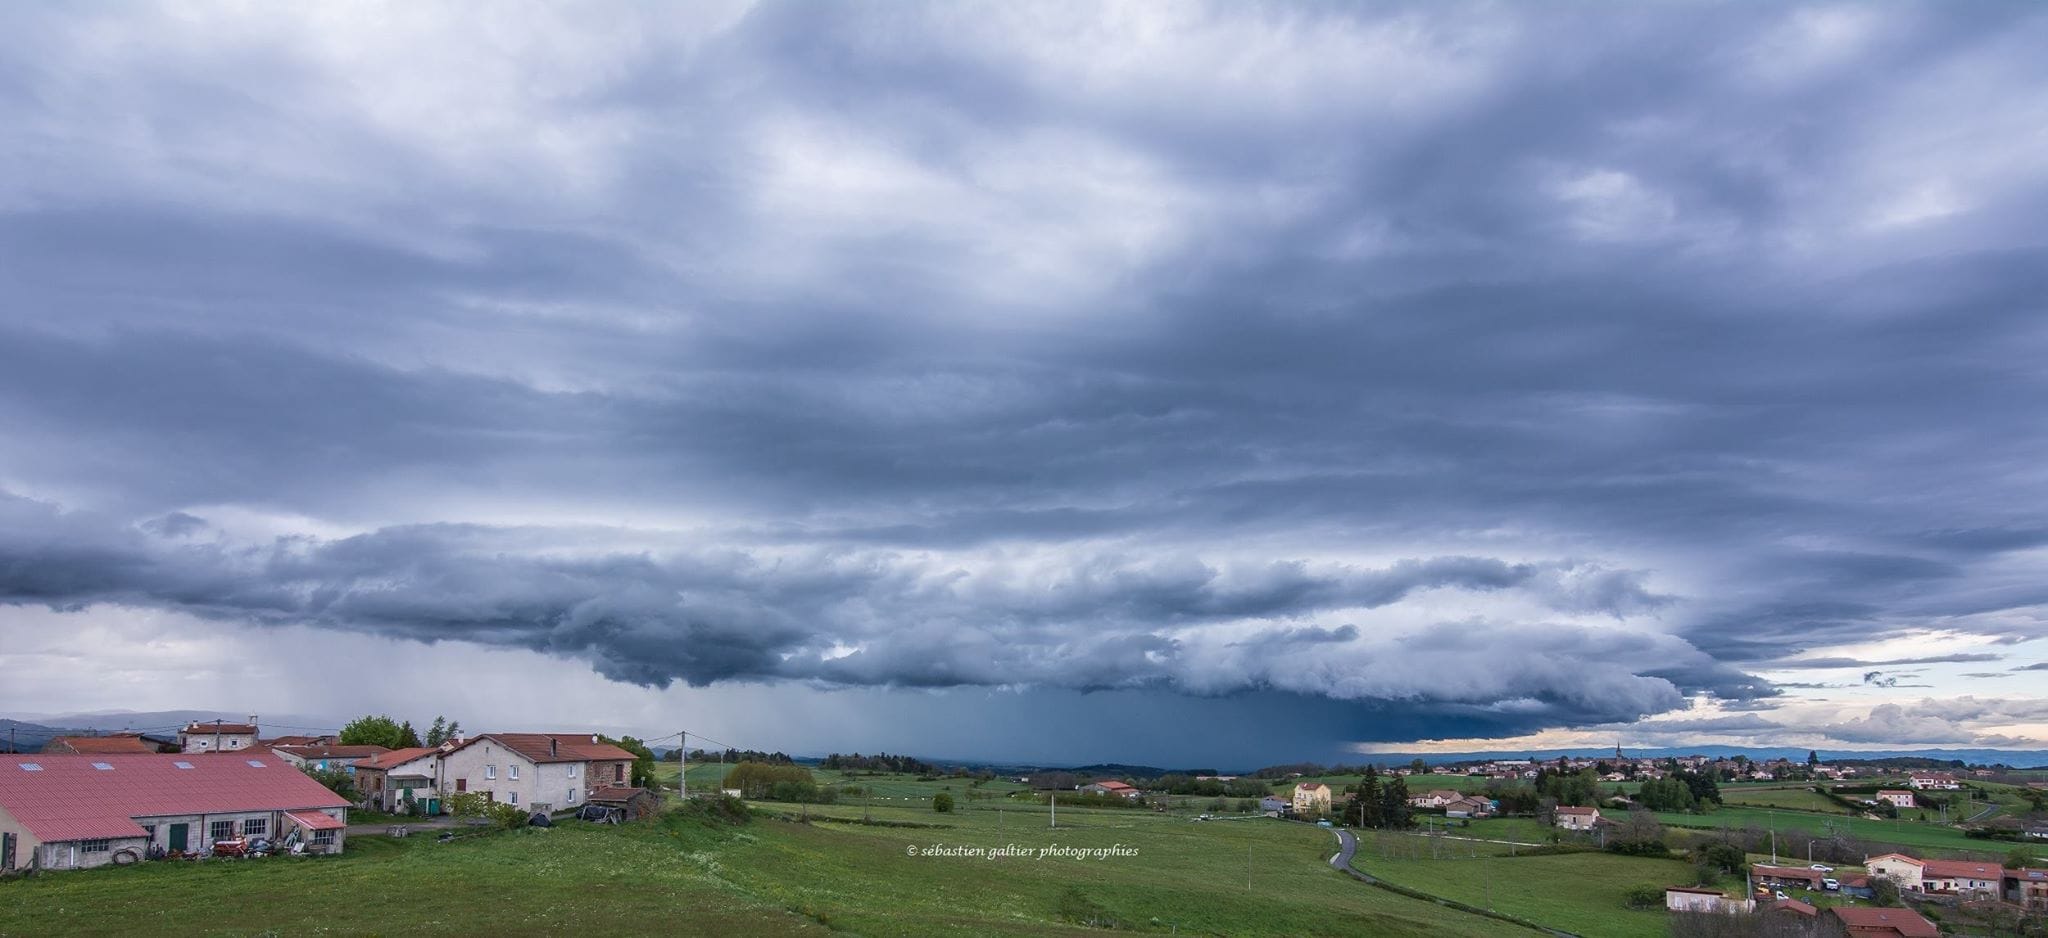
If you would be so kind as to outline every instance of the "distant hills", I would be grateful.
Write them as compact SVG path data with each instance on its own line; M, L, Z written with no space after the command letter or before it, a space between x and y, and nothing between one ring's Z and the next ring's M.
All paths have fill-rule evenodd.
M33 721L0 717L0 751L5 751L10 732L19 752L37 752L51 737L67 735L90 735L126 731L169 736L190 722L245 722L250 714L219 711L177 710L173 711L120 711L34 716ZM259 726L264 736L314 732L334 732L341 724L324 718L285 714L259 718Z

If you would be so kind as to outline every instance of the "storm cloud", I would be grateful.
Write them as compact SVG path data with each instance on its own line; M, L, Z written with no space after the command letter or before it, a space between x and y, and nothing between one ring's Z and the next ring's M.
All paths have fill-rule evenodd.
M2048 13L2021 5L1575 7L958 4L613 6L594 13L411 2L365 16L346 8L8 7L0 19L0 604L167 609L215 620L535 650L640 686L767 682L802 688L1029 688L1187 701L1247 694L1331 702L1346 738L1436 737L1614 725L1711 699L1761 706L1792 691L1765 673L1923 665L1938 693L2002 692L1941 664L2032 660L2048 635L2046 434L2030 402L2048 399L2047 170L2023 130L2048 123ZM1969 740L1973 726L2038 719L2015 710L1932 716L1895 708L1826 723L1845 741Z

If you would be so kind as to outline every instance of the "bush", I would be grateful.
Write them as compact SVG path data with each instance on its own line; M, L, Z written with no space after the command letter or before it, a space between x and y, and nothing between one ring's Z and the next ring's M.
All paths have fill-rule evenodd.
M1624 895L1624 903L1628 908L1636 909L1662 908L1665 904L1665 887L1652 884L1642 884L1628 888Z
M680 808L668 816L679 818L695 819L715 824L743 825L751 822L752 814L741 799L721 794L717 796L686 799Z
M1609 852L1628 856L1647 857L1668 857L1671 849L1661 841L1649 840L1651 841L1620 841L1610 842L1605 849Z
M949 793L942 791L934 795L932 806L935 812L944 813L951 813L954 808L954 800Z

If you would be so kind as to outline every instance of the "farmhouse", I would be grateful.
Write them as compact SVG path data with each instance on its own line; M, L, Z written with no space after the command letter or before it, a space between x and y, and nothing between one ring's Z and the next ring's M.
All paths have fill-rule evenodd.
M1328 814L1332 806L1332 793L1328 785L1316 782L1305 782L1297 785L1293 791L1292 802L1294 814L1298 816L1310 816Z
M1920 891L1922 883L1922 861L1906 855L1893 853L1866 859L1865 865L1872 877L1880 877L1892 880L1899 889L1907 891Z
M128 754L158 753L165 750L161 745L144 739L141 734L125 733L105 736L56 736L46 742L42 749L42 753L51 755Z
M634 754L585 734L495 733L474 737L442 753L441 790L446 793L481 792L493 800L536 811L579 808L595 788L627 784Z
M2030 911L2048 911L2048 869L2019 868L2006 870L2006 899Z
M1735 913L1753 911L1754 905L1752 900L1725 895L1718 890L1702 888L1672 886L1665 889L1667 911L1683 912Z
M1446 816L1453 818L1465 818L1486 817L1495 813L1495 804L1487 799L1475 797L1462 797L1445 803Z
M1915 912L1900 908L1858 907L1841 906L1827 909L1823 914L1839 926L1842 932L1852 936L1892 936L1896 938L1938 938L1939 930L1932 922Z
M1426 793L1409 797L1408 802L1411 807L1422 808L1444 808L1451 802L1462 798L1461 793L1449 790L1433 790Z
M258 748L258 732L255 715L250 715L248 723L195 722L188 725L179 733L179 745L183 752L190 753L248 750Z
M414 812L430 814L440 814L439 785L440 749L436 747L411 747L378 754L354 763L354 786L367 807L397 813L405 810L409 802Z
M1081 791L1088 794L1119 797L1129 799L1135 799L1143 793L1134 787L1120 781L1112 780L1106 780L1087 785L1082 787Z
M1908 787L1918 790L1956 790L1961 788L1961 784L1953 774L1938 772L1913 772L1908 775Z
M1560 806L1556 809L1555 826L1569 830L1580 831L1592 830L1600 821L1600 811L1595 807Z
M1898 808L1909 809L1915 806L1915 794L1909 790L1894 790L1881 790L1876 793L1876 800L1882 803L1888 803Z
M358 762L390 751L386 747L375 745L284 745L271 747L271 751L299 768L320 771L340 771L353 774L354 767Z
M1931 894L1997 898L2002 890L2006 872L2000 865L1965 861L1943 860L1924 860L1921 871L1922 891Z
M1287 800L1275 797L1262 797L1260 801L1260 811L1267 814L1277 816L1289 813L1292 809L1292 804Z
M347 801L288 764L261 752L193 758L180 754L141 754L0 756L0 868L73 869L140 861L159 851L206 853L216 841L259 837L303 846L308 852L337 853L342 850Z

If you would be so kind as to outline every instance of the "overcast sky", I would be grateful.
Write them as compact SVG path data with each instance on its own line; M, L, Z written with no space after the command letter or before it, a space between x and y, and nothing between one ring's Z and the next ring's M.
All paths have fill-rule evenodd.
M2034 4L554 4L7 4L0 21L0 713L182 708L460 719L468 729L692 730L762 749L1241 765L1387 749L1722 743L2039 748L2048 736L2048 241L2048 11Z

